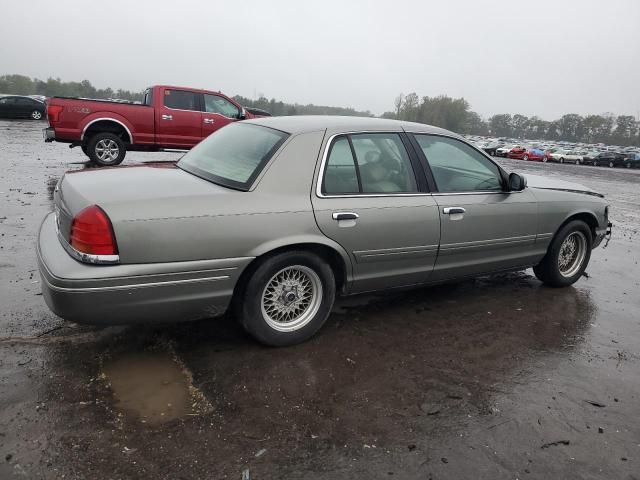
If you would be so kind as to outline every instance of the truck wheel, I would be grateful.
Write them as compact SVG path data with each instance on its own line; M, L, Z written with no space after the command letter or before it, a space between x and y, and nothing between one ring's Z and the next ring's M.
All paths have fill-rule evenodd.
M94 135L89 141L87 145L87 153L90 159L99 166L113 166L118 165L123 161L126 154L126 147L122 139L113 133L102 132Z
M589 263L592 246L592 235L588 226L583 221L574 220L562 227L555 236L546 254L538 265L533 268L536 277L544 283L553 287L564 287L574 284L581 276Z
M292 251L273 256L260 263L238 292L238 297L234 308L236 316L246 331L261 343L271 346L286 346L298 344L310 338L322 327L330 313L335 297L335 281L332 269L326 262L316 255L302 251Z

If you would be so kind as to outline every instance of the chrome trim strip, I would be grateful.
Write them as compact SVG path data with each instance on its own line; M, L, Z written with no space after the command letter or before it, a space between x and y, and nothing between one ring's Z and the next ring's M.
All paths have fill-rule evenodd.
M46 280L49 287L53 290L63 292L77 293L100 292L118 291L123 290L145 288L163 286L171 286L204 282L225 280L231 278L228 276L218 276L214 277L207 277L192 279L175 280L171 281L155 282L102 287L85 287L77 288L56 286L47 280Z
M99 265L113 265L119 263L119 255L96 255L84 253L77 250L69 244L60 231L56 213L54 213L54 222L58 238L62 246L72 258L83 263Z
M477 241L443 244L440 245L440 252L444 251L480 247L487 247L499 245L505 245L518 243L531 242L535 241L537 235L527 235L525 236L509 237L494 239Z
M130 141L128 142L133 143L133 137L129 129L120 121L116 119L109 117L102 117L93 120L86 125L83 130L81 136L81 142L82 140L83 142L86 131L90 125L99 121L112 121L121 125L125 130L129 136Z

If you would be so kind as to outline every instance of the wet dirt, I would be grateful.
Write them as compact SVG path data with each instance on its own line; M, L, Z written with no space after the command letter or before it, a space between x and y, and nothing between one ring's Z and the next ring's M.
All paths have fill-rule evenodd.
M83 153L59 144L43 144L39 122L0 122L0 415L0 478L135 478L180 479L243 478L262 479L487 478L640 479L640 278L638 229L640 225L640 171L503 160L506 168L579 182L608 195L616 228L610 246L594 250L587 277L567 289L544 288L528 271L415 290L340 299L320 335L300 346L273 350L256 344L229 318L176 325L97 328L63 322L48 311L41 297L33 245L40 220L50 208L50 191L65 170L83 168ZM177 159L179 153L129 154L126 163Z

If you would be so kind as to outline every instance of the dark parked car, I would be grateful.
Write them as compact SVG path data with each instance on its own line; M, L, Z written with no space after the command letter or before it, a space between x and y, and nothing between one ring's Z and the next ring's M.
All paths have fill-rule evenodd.
M592 165L597 166L608 166L612 168L619 166L623 166L625 163L625 155L620 153L614 152L603 152L598 155L592 161Z
M498 148L503 146L503 144L501 143L488 143L481 147L486 153L492 156L496 156L496 151Z
M624 166L627 168L640 168L640 153L628 153L630 154L626 154L624 161Z
M29 118L35 120L41 120L45 115L46 107L44 102L30 97L22 96L6 96L0 98L0 118Z

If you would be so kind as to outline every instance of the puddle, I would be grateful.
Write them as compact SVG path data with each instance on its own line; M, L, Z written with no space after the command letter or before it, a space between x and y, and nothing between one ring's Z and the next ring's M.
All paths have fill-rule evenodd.
M190 376L172 357L165 353L149 353L145 352L121 356L105 364L103 372L111 386L115 400L115 407L122 412L133 416L148 424L159 424L167 422L189 415L197 414L196 410L201 399L195 398L200 392L192 386Z

